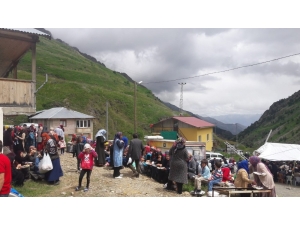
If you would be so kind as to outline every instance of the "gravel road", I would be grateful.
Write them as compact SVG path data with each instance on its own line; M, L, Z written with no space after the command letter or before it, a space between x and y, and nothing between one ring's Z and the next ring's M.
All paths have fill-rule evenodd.
M64 196L85 197L191 197L189 193L185 191L181 196L172 191L166 191L163 187L163 185L155 181L144 175L142 175L138 178L132 178L132 172L129 168L125 168L121 170L123 177L122 179L114 179L112 175L114 172L103 167L94 167L91 175L91 179L90 188L88 192L78 191L79 192L74 191L78 183L79 173L76 172L76 159L72 157L72 154L68 153L61 156L61 164L64 174L58 187L55 192L49 193L49 196L59 196L66 195ZM82 183L83 187L86 185L86 176L85 176Z

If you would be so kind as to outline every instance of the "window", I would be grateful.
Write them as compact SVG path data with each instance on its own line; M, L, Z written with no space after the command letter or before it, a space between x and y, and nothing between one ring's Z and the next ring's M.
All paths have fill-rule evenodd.
M65 120L60 120L60 125L64 125L62 126L65 127L67 126L67 121Z
M198 136L198 141L201 142L201 135Z
M209 134L207 134L207 141L209 141Z
M77 128L85 128L90 127L91 123L90 125L90 120L77 120Z

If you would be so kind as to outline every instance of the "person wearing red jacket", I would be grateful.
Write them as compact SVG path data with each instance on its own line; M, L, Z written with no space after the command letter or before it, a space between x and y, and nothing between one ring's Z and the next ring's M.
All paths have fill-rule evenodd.
M226 166L222 166L221 171L222 169L223 175L222 182L230 181L232 180L230 168Z
M87 184L85 190L84 188L84 192L88 191L89 189L90 179L93 167L94 162L94 158L97 158L98 156L96 152L91 148L90 144L86 143L88 144L85 144L83 150L78 156L81 162L81 171L79 177L79 184L76 188L75 191L79 191L81 188L82 180L85 174L87 174Z
M8 197L10 192L11 186L12 177L11 166L11 162L9 158L1 152L2 148L2 141L0 141L0 180L0 197Z

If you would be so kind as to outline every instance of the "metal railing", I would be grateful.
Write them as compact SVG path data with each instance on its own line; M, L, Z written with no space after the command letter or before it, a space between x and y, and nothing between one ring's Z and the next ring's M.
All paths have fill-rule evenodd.
M228 150L229 148L229 150L234 152L240 156L241 156L241 158L245 159L243 160L247 160L247 159L244 155L239 153L236 149L235 146L232 145L226 141L224 142L227 147Z

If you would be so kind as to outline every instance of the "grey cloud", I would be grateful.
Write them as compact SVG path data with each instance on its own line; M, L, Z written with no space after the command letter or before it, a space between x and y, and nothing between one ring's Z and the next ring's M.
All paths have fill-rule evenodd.
M188 77L224 70L260 62L295 53L300 47L299 37L300 29L49 29L55 38L59 38L82 51L95 57L109 68L126 73L134 80L143 80L143 84L162 99L177 102L180 89L179 82L186 82L185 93L195 93L208 94L215 93L216 97L219 93L214 89L217 84L227 86L229 77L242 77L246 75L252 75L256 82L264 82L264 77L273 76L286 76L292 79L296 79L294 83L300 82L297 78L300 70L299 56L241 69L229 72L189 79ZM210 100L219 105L210 109L216 113L219 109L234 110L247 111L251 110L255 111L254 106L244 106L243 99L235 93L237 102L234 106L219 102L216 98ZM178 79L183 78L177 81L164 83L146 84L150 82ZM204 108L198 103L189 106L195 108ZM228 96L219 96L225 103L231 99L223 99ZM246 91L257 98L251 89ZM256 105L260 110L265 102Z

